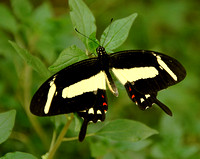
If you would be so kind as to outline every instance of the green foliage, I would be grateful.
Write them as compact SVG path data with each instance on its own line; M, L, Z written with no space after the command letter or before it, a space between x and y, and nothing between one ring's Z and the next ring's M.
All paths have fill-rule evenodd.
M26 62L28 64L36 71L41 75L43 75L46 79L49 75L49 72L45 66L40 59L32 55L26 50L20 47L14 42L9 41L10 43L16 51Z
M25 0L11 0L11 3L13 11L17 18L18 18L22 21L28 21L31 16L32 11L33 7L29 1Z
M82 0L69 0L70 12L70 16L73 24L76 29L83 34L87 36L91 36L94 33L96 33L96 30L95 19L93 15L90 10ZM89 40L90 39L86 38L78 33L79 38L82 40L87 49L92 49L88 51L94 51L94 49L90 48L89 47L88 42L89 44Z
M115 157L122 158L132 158L127 155L129 153L123 153L128 151L132 151L135 153L138 151L140 151L151 144L151 141L147 140L142 140L138 142L123 141L119 142L112 141L112 142L105 140L100 140L102 141L91 142L90 144L91 156L94 157L104 156L105 159L108 155L109 157L107 158L117 158Z
M37 158L30 154L21 152L15 152L13 153L8 153L3 157L0 158L2 159L37 159Z
M2 28L13 33L15 33L17 29L16 27L17 25L16 20L15 20L13 15L11 13L9 9L5 6L1 4L0 5L0 13L1 15L0 20L0 24L1 28Z
M97 135L114 140L119 141L130 141L134 142L145 139L154 134L157 134L157 131L148 127L145 125L139 122L134 121L125 119L119 119L108 123L101 129L97 132L96 133Z
M10 135L12 131L14 125L16 112L15 110L10 110L10 111L3 113L0 114L0 131L1 129L0 134L0 144L6 140L7 140L7 139Z
M131 27L133 22L135 19L137 15L136 13L133 14L125 18L117 20L112 23L106 28L101 37L100 41L101 45L102 45L106 48L110 50L116 49L118 47L122 44L123 44L126 39L127 39L129 31Z
M64 49L60 54L56 61L49 67L49 70L56 72L74 63L78 61L80 61L87 58L87 55L81 50L77 47L73 45L68 48Z
M129 0L125 1L117 0L85 0L86 4L81 0L69 0L69 11L65 4L59 9L49 1L11 0L9 6L0 2L0 106L0 116L0 158L28 158L47 158L55 154L55 158L101 158L105 159L120 158L136 158L143 159L164 158L173 159L186 158L195 159L200 157L199 140L200 131L199 104L200 85L199 84L200 50L198 42L200 41L199 29L200 17L199 2L194 0L188 1L149 1ZM174 117L170 118L155 107L149 110L141 111L129 100L126 93L119 87L120 97L116 99L108 93L109 99L109 110L106 116L106 121L102 123L90 124L88 128L88 133L84 142L80 144L77 139L81 123L79 118L71 116L66 117L61 115L45 119L36 117L30 114L29 109L30 100L33 94L49 75L83 59L93 55L99 43L105 47L109 54L120 46L119 50L132 49L150 49L163 52L176 58L186 67L188 75L182 83L160 93L158 98L172 109ZM76 32L73 27L89 38L89 39ZM74 32L78 36L81 42L75 37ZM139 16L135 22L137 14L132 12L137 12ZM95 21L94 14L97 19L97 26ZM64 139L63 134L68 131ZM135 26L131 29L133 21ZM61 0L54 3L61 3ZM110 23L111 18L115 19ZM15 110L17 114L15 119Z

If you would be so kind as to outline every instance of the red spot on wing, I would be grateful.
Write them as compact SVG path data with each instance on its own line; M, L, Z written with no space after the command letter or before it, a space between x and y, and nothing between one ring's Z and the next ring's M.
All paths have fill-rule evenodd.
M134 93L131 97L133 99L135 97Z
M129 88L129 92L133 91L132 90L130 86Z
M104 101L103 106L107 106L107 103L105 102Z
M103 98L105 98L103 94L102 97Z

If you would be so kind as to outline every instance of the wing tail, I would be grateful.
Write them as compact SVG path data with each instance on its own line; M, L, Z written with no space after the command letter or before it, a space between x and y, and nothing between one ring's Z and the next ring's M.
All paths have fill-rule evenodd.
M155 99L155 103L167 114L170 116L172 116L172 111L164 104L157 99Z

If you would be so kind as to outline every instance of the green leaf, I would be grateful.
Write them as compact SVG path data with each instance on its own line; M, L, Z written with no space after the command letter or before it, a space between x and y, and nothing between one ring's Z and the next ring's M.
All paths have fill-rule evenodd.
M95 158L97 158L101 156L104 156L108 151L108 147L107 143L103 142L90 142L90 146L91 156Z
M82 0L69 0L70 12L71 19L74 27L75 28L80 32L85 35L89 37L92 34L96 34L96 30L95 19L91 11L90 10ZM87 49L89 49L88 45L89 39L83 36L78 33L78 35L81 40L85 45Z
M20 56L24 59L27 63L28 64L36 71L42 76L46 78L49 77L50 73L46 67L39 58L32 55L26 50L23 48L22 48L15 43L16 42L9 41L9 42Z
M81 125L82 127L82 120L80 119L80 115L79 117L77 113L74 113L74 130L75 132L79 132L80 130Z
M8 153L4 156L0 158L1 159L38 159L36 157L30 154L22 152L11 152L13 153Z
M38 37L37 42L35 44L35 48L40 54L40 56L44 58L48 63L52 63L56 58L55 50L55 46L53 42L51 33L50 32L48 36L47 33L44 33L40 32L39 35L40 33L40 37Z
M96 33L92 33L89 37L91 40L88 41L88 44L89 50L91 53L95 53L96 52L96 48L99 46L99 42L96 38Z
M0 114L0 144L7 140L7 139L10 135L12 131L14 124L15 120L16 112L15 110L10 110L10 111L3 113Z
M9 9L5 6L1 4L0 5L0 16L1 14L0 19L0 27L8 31L12 31L10 32L15 33L17 32L17 24L14 17L11 13Z
M135 151L139 151L145 148L151 144L152 144L152 141L150 140L141 140L137 142L125 141L121 141L116 143L113 147L115 146L115 149L117 149L121 151L128 151L126 150Z
M100 40L100 44L102 45L107 49L112 50L120 46L125 41L128 36L128 34L133 22L137 16L137 13L135 13L125 18L117 20L111 23L104 31L102 35Z
M134 142L139 141L145 139L150 136L159 133L155 130L150 128L142 123L131 120L123 119L117 119L119 120L112 121L107 124L101 129L97 132L96 131L96 135L97 135L119 141L130 141Z
M11 0L11 4L14 12L17 17L21 20L23 21L27 21L30 20L30 19L32 12L33 7L29 1L30 0Z
M74 46L71 46L62 51L58 58L55 62L54 64L49 67L49 70L56 72L74 63L82 60L88 58L86 54L81 50L77 47L73 45Z
M53 11L51 10L51 6L47 3L44 2L44 3L37 7L33 12L33 20L35 24L36 22L36 25L41 25L44 26L48 24L49 23L45 23L46 21L53 17ZM40 27L42 26L38 26Z

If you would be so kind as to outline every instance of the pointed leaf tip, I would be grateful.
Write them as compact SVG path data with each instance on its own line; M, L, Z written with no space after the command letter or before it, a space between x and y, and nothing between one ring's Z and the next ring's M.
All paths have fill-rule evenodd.
M111 23L104 31L101 37L100 42L101 46L103 44L106 49L112 50L120 46L120 45L124 43L124 42L127 38L131 27L134 21L137 16L137 13L134 13L127 17L120 19L117 20Z

